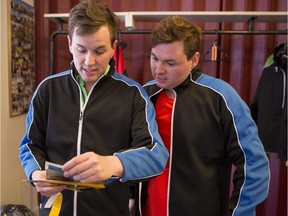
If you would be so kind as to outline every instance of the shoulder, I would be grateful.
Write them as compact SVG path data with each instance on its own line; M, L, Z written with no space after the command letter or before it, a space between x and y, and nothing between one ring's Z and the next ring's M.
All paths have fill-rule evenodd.
M152 80L143 85L144 88L147 92L150 98L153 94L154 95L157 94L160 90L161 92L161 88L160 88L156 85L156 81L154 80Z
M227 97L230 95L236 96L235 95L239 96L238 95L238 94L234 88L228 83L225 81L218 78L213 77L203 74L194 82L197 84L210 89L215 92L222 95L222 96Z
M216 95L222 99L225 105L228 109L234 113L234 112L238 112L239 110L243 110L243 112L246 112L247 108L248 108L246 103L245 102L232 86L228 83L226 81L203 74L194 82L197 84L209 89L209 90L214 92Z
M152 86L155 86L156 85L156 81L154 80L150 80L152 81L149 81L145 84L143 86L145 89L147 87L148 88Z
M42 89L48 88L53 86L54 87L58 85L55 83L59 83L59 85L63 86L63 79L70 79L72 78L70 69L56 74L51 75L42 80L37 87L35 91L35 93L39 92Z
M138 82L124 75L120 74L116 72L112 75L111 74L111 78L115 80L116 81L122 82L124 84L128 86L142 87Z
M110 77L117 82L122 84L122 85L127 87L125 88L129 91L131 91L131 90L135 92L135 91L139 92L142 96L147 97L147 93L146 92L142 86L141 84L134 80L124 75L120 74L116 72Z
M68 70L55 74L49 76L44 79L43 80L39 85L40 86L43 84L53 80L60 79L71 75L71 71L69 70Z

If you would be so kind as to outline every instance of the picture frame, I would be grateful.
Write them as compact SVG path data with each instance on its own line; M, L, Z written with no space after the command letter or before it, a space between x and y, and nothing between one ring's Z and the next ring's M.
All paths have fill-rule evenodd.
M11 57L10 60L9 87L9 96L10 104L9 111L11 117L23 114L28 112L30 102L32 98L35 87L35 14L34 7L20 0L11 0L10 15L10 26L11 24L10 37L11 41L9 46L10 50L9 52Z

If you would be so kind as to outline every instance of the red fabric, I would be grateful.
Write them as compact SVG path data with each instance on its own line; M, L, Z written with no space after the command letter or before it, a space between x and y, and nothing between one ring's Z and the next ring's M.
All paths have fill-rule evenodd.
M121 46L117 46L113 57L115 61L115 68L116 72L121 73L119 74L124 74L125 72L125 68L126 66L124 60L122 50L123 52L123 48Z
M144 211L146 216L167 216L167 192L168 188L169 168L169 160L163 173L159 176L149 181L148 186L146 207ZM159 94L155 108L156 110L156 118L159 128L159 132L168 151L170 152L171 134L171 123L172 111L174 100L170 98L166 95L164 91Z

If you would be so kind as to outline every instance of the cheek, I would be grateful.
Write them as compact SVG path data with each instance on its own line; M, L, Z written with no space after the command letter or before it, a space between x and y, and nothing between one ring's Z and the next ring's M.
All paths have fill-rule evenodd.
M157 69L158 63L154 60L150 60L150 67L153 72Z
M85 63L85 57L81 56L83 55L76 54L74 53L73 57L74 63L75 61L77 65L79 65L83 63L84 61Z
M170 71L167 72L169 75L170 80L174 82L178 82L179 78L180 80L181 74L176 71L171 70L173 71L168 72Z
M171 70L169 74L170 74L170 76L171 80L172 80L176 83L180 84L181 82L185 80L189 73L190 72L186 72L184 68L180 69L174 70Z
M76 50L72 49L71 48L71 53L74 59L79 59L84 57L80 57L83 55Z
M150 69L153 74L155 69L155 68L154 64L150 61Z

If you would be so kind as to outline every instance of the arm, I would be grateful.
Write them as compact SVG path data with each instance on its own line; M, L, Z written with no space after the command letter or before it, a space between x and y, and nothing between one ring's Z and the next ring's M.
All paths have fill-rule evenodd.
M34 180L46 180L46 173L44 170L44 166L46 159L47 161L44 145L40 145L45 143L45 137L43 122L41 117L43 117L43 110L41 106L42 102L41 103L40 97L37 91L36 91L31 102L27 116L26 121L26 132L20 143L19 149L20 153L19 154L20 160L26 174L27 179ZM39 193L46 196L50 196L59 192L66 188L66 186L59 186L53 185L43 182L33 183Z
M35 102L35 97L37 96L34 96L30 104L29 110L26 119L26 130L25 134L20 142L19 149L19 157L27 177L27 179L31 179L32 175L32 172L36 170L40 170L44 169L44 164L46 159L45 157L45 153L43 149L44 147L39 144L40 143L44 143L45 138L43 133L41 129L35 125L40 125L40 122L36 122L40 114L37 117L36 113L38 109L34 106ZM30 133L32 132L37 134L36 136Z
M133 102L131 105L133 108L131 113L132 119L129 124L131 128L131 143L128 144L133 148L121 150L109 156L104 156L89 152L75 157L71 160L64 164L63 168L66 177L73 176L74 180L85 182L101 181L111 177L112 176L119 176L121 181L147 179L157 175L161 174L166 164L168 157L168 153L160 137L155 119L155 115L153 106L142 88L133 88L134 94ZM143 91L144 95L140 92Z
M227 118L225 124L226 136L228 141L227 150L230 158L237 169L233 177L234 189L231 198L231 205L233 209L233 216L242 215L255 215L256 210L256 206L260 204L268 195L269 175L269 171L268 160L261 142L258 136L257 128L255 122L253 121L248 107L242 99L231 89L227 95L227 92L225 98L228 110L231 114L231 119Z
M131 127L132 145L134 148L125 150L120 152L116 152L114 155L118 157L121 161L123 165L124 169L124 176L119 180L124 182L130 180L134 181L143 180L147 180L153 177L157 176L162 173L165 167L169 155L167 149L166 149L158 131L158 127L157 123L155 119L155 112L154 107L148 96L146 92L142 87L138 87L139 93L140 94L136 94L134 101L134 110L132 115L133 117L133 123Z

